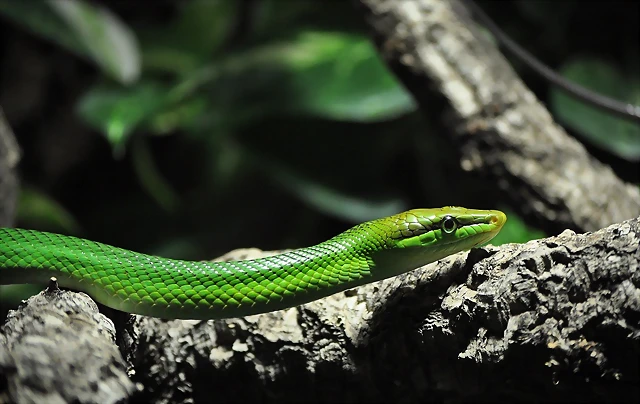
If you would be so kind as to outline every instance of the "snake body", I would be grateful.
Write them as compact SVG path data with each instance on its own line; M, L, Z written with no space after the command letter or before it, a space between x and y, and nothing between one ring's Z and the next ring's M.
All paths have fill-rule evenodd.
M267 312L300 305L356 286L380 280L409 271L452 254L487 242L499 232L506 220L503 212L492 210L474 210L456 207L447 207L438 209L417 209L360 224L322 243L273 256L250 260L222 262L188 261L157 257L74 237L38 231L0 228L0 284L29 283L45 283L54 276L61 286L86 292L102 304L126 312L169 319L208 319L236 317Z

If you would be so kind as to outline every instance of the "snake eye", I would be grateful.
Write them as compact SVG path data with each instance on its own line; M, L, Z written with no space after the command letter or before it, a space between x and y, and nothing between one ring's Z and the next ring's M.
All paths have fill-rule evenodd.
M441 228L444 233L448 234L452 234L457 229L458 225L456 219L451 216L447 215L448 216L445 216L441 223Z

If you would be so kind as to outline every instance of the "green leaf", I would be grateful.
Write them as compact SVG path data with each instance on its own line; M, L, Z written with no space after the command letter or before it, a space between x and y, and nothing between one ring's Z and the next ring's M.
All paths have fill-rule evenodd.
M632 161L640 161L640 125L611 114L577 100L567 95L559 89L553 88L551 92L551 107L560 120L590 142L622 158ZM598 59L583 57L569 62L561 68L561 72L567 79L584 86L594 91L624 102L628 102L636 105L640 104L640 77L626 77L610 64Z
M192 112L207 107L209 111L206 121L218 127L235 127L263 116L290 113L347 121L370 122L386 121L415 110L415 104L412 98L387 70L368 40L363 36L344 33L314 31L298 33L292 37L231 54L212 63L192 70L166 91L166 97L177 112L181 104L205 94L209 95L209 102L192 103ZM186 121L178 119L181 123L166 126L176 128L184 125ZM194 61L178 64L185 68ZM164 121L170 122L175 116Z
M115 15L105 8L74 0L48 0L48 4L66 21L69 27L82 43L97 64L109 75L116 80L124 84L132 83L137 80L140 74L140 55L136 38L133 32Z
M73 0L22 1L6 0L0 0L0 12L20 24L24 25L33 32L63 47L79 56L94 62L112 78L124 84L131 83L138 79L140 72L140 57L136 38L129 28L116 16L107 9L87 3Z
M80 100L77 106L80 116L93 127L103 133L111 143L115 156L121 156L130 138L135 131L143 128L157 135L164 135L179 129L190 130L197 130L207 118L211 109L207 97L189 90L185 90L179 85L171 87L151 81L143 81L132 87L124 88L106 84L96 86L87 92Z
M112 146L116 155L121 155L124 150L127 141L134 131L154 113L160 110L166 104L166 89L160 85L152 82L142 82L132 87L126 88L103 85L94 87L85 94L79 102L78 109L80 116L95 128L105 134Z
M260 116L288 113L292 113L344 121L372 122L385 121L415 110L416 106L412 98L387 70L366 37L345 33L315 32L301 32L289 39L253 48L247 51L234 54L214 65L210 65L185 78L184 82L176 87L190 91L207 86L216 110L224 115L229 121L242 123Z
M292 96L294 101L289 107L293 110L317 116L340 120L372 122L390 119L415 110L416 104L412 98L389 72L383 64L369 40L365 36L335 32L303 32L281 53L281 62L291 75Z
M59 45L83 58L90 59L90 54L87 48L82 44L81 40L61 17L59 14L53 12L49 4L44 1L28 1L0 0L0 13L17 23L22 25L32 32Z
M23 186L20 191L18 204L17 217L18 221L32 227L76 235L80 233L80 227L74 218L68 211L49 196L29 186Z
M208 117L211 113L211 108L207 99L203 94L195 97L169 104L164 108L150 116L150 120L148 126L149 130L158 135L168 134L177 130L198 131L203 125L203 121L206 122Z

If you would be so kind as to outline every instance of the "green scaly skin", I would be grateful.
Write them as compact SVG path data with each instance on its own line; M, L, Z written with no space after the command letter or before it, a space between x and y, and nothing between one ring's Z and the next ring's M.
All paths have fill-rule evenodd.
M45 283L55 276L61 286L86 292L103 305L131 313L170 319L209 319L237 317L278 310L299 305L360 285L380 280L406 272L450 255L487 242L499 232L507 218L501 211L472 210L456 207L446 207L439 209L417 209L360 224L323 243L274 256L252 260L224 262L200 262L169 259L143 254L79 238L43 232L18 229L0 229L0 284L29 283Z

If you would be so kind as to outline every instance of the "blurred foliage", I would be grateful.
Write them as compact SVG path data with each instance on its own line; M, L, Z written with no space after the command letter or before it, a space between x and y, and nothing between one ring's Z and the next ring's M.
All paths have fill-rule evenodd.
M122 83L129 83L138 80L140 69L140 57L135 34L118 18L106 8L89 4L81 1L65 1L55 0L33 1L22 1L0 0L0 13L10 18L43 37L56 43L82 57L97 64L106 75Z
M486 191L490 185L461 172L454 149L425 122L412 99L380 59L352 2L289 1L284 8L282 0L196 0L153 3L66 0L34 2L0 0L1 29L0 42L28 44L47 70L72 74L47 76L35 99L22 101L31 78L14 70L19 92L2 100L25 153L21 168L25 186L21 195L18 225L78 235L140 251L177 258L208 259L237 247L288 248L317 243L358 222L415 207L458 205L480 208L501 207L501 194ZM620 99L638 103L637 42L618 34L617 19L585 14L597 10L617 13L604 3L564 2L480 3L517 42L576 82ZM637 160L640 153L638 128L564 97L516 62L516 67L541 99L550 99L553 112L580 137L613 154L609 162L615 167L619 160ZM520 242L545 236L522 222L512 208L506 227L493 243ZM589 30L599 23L602 30L612 30L613 39L601 33L595 42L574 25L583 20ZM22 102L35 112L11 115L11 106ZM29 53L11 55L18 63ZM82 69L88 60L95 69Z
M558 89L553 88L551 92L551 105L561 121L574 129L587 139L622 158L635 161L640 161L640 125L636 122L632 122L609 114L590 105L585 104L570 97ZM565 77L574 82L613 98L634 105L640 105L640 63L635 66L635 75L624 76L611 64L594 58L578 57L562 66L561 71Z
M540 239L546 237L545 233L528 225L512 210L507 207L500 205L498 205L499 210L502 210L507 215L508 221L500 232L495 238L491 240L490 244L496 245L500 245L508 243L524 243L531 240Z
M28 227L32 227L47 231L48 230L61 232L69 234L81 234L80 226L71 213L70 213L48 195L42 192L27 186L22 186L17 205L17 221Z

